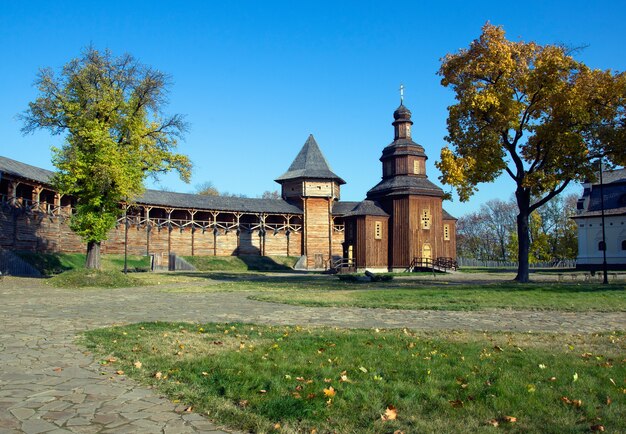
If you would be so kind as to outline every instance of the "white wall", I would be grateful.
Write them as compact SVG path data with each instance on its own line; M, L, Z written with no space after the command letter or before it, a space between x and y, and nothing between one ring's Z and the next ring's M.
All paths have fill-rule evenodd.
M598 245L602 239L602 234L601 217L576 218L578 229L578 254L577 263L582 265L585 264L602 264L603 260L603 252L599 250ZM626 238L626 216L622 215L620 216L605 216L605 222L606 226L605 235L607 247L606 255L607 257L607 264L626 264L626 250L622 250L622 243Z

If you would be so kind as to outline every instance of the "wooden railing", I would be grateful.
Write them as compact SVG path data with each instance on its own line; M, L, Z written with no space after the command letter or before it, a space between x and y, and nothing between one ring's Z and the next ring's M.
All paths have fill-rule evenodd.
M353 258L340 258L335 260L331 260L329 270L333 272L339 273L352 272L356 271L356 260L353 256Z
M409 266L407 271L412 271L418 268L424 268L441 271L456 270L458 269L458 265L456 261L452 258L448 257L439 257L435 259L431 258L427 258L415 257Z

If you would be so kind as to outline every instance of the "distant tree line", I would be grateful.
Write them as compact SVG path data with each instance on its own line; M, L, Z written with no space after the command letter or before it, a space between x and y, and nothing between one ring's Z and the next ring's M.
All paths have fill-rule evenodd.
M226 191L219 191L210 180L202 183L195 186L195 193L200 195L209 196L233 197L246 198L249 197L245 194L233 193ZM267 191L263 192L260 196L260 198L267 199L281 199L281 194L277 190L273 191Z
M493 199L482 205L478 211L460 217L457 223L457 253L459 257L484 261L518 261L518 243L516 227L517 207L514 199L507 201ZM570 217L575 214L577 197L574 193L564 197L558 196L531 214L529 223L530 235L529 263L546 262L568 259L575 259L577 255L577 234L576 223Z

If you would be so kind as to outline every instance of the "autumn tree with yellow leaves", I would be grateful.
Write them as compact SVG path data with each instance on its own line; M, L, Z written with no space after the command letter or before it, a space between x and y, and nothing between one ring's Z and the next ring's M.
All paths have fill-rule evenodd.
M592 69L574 59L566 47L507 41L503 28L486 23L478 39L472 42L469 47L444 58L439 72L442 84L455 92L456 103L449 107L447 142L451 145L442 149L441 159L436 165L442 173L441 182L455 187L462 201L467 201L477 189L479 183L492 182L504 172L516 182L515 197L518 209L517 230L519 266L516 281L529 282L529 215L561 192L573 181L581 181L594 176L594 158L603 157L618 165L626 163L625 126L626 75Z

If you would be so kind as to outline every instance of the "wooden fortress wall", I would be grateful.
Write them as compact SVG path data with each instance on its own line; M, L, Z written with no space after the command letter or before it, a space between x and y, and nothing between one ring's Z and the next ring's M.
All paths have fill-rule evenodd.
M117 226L109 232L107 240L102 243L102 253L124 253L125 237L128 236L128 253L132 255L163 254L175 253L182 256L224 256L237 255L298 256L302 255L302 232L290 231L288 237L285 230L266 229L263 233L260 229L240 230L238 235L237 230L207 229L170 227L162 225L142 223L138 224L129 219L128 230L126 234L123 217ZM4 206L0 211L0 248L25 251L77 253L86 251L85 243L68 227L69 215L49 215L45 213Z

